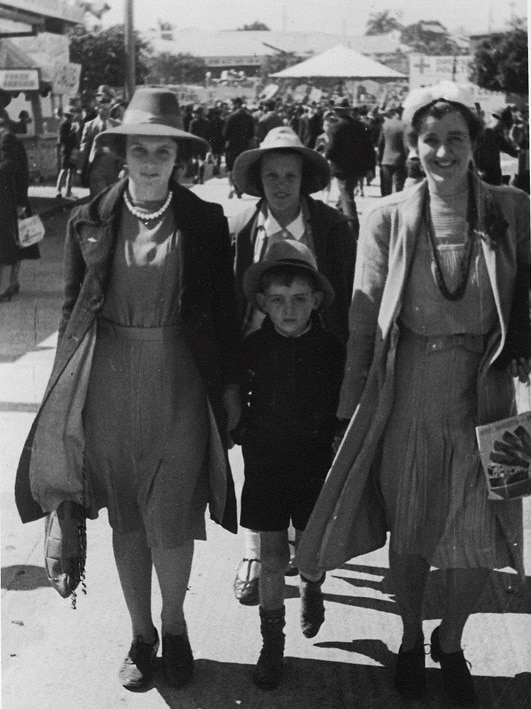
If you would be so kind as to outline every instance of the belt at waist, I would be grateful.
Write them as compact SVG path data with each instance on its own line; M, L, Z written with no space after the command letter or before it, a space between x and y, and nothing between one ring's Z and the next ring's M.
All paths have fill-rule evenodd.
M487 338L487 335L478 335L462 333L445 335L429 336L425 336L414 332L402 324L400 326L400 333L401 337L414 337L425 341L425 352L434 352L455 347L459 347L480 354L484 352Z
M122 339L137 340L161 340L181 336L183 332L182 327L180 323L172 324L159 327L132 327L120 325L100 316L98 319L98 334L107 335Z

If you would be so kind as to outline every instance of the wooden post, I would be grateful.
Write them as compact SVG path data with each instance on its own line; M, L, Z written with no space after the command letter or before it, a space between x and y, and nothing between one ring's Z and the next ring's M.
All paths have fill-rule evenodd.
M135 90L136 84L135 57L134 19L133 14L133 6L134 0L125 0L124 36L125 44L126 71L125 78L125 98L129 102Z

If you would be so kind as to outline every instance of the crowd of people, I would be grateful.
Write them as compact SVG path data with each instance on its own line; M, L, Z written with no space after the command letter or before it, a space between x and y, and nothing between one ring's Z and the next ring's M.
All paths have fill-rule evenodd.
M312 639L325 621L325 572L389 542L389 564L403 631L394 673L395 690L406 699L418 699L428 694L423 635L423 599L431 566L444 571L446 589L442 620L431 636L431 659L440 664L445 694L460 706L476 702L474 683L462 649L462 632L493 569L511 567L523 575L522 501L488 502L474 427L515 413L515 380L529 383L529 198L521 188L488 181L475 161L484 128L467 88L445 82L411 92L401 107L388 107L384 116L356 111L347 103L287 111L271 102L251 113L238 98L229 107L191 107L182 120L174 93L164 89L138 88L120 120L111 119L111 104L101 86L98 114L83 126L79 148L92 199L72 214L65 242L65 293L53 372L20 460L15 493L24 523L73 505L92 520L106 507L112 529L114 557L131 623L132 645L118 672L121 684L133 692L151 687L160 640L164 678L172 687L185 687L193 676L194 660L183 609L196 539L205 539L205 511L228 531L238 531L237 503L228 454L230 444L242 445L244 482L239 508L246 550L233 587L240 602L258 606L262 645L252 678L261 689L275 689L283 679L285 632L284 573L299 574L301 633ZM192 165L198 183L209 155L229 173L231 196L253 195L259 202L227 222L220 205L206 202L174 180L178 164ZM382 195L359 221L354 196L380 167ZM160 635L152 612L151 577L154 568L163 597ZM326 189L333 178L340 188L338 209L312 196ZM290 562L290 530L294 530L295 559Z

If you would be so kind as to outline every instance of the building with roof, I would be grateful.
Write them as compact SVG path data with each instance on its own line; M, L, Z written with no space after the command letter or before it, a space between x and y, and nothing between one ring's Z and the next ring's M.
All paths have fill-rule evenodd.
M0 107L12 121L27 151L31 177L37 179L55 177L57 166L56 140L58 123L54 114L57 107L61 105L63 96L76 93L79 80L80 66L70 63L68 39L66 33L69 28L83 21L84 9L74 0L0 0ZM22 120L22 116L28 116L29 121Z
M215 32L189 28L187 29L158 32L152 31L148 37L155 52L160 53L167 52L172 54L187 53L203 58L213 77L218 78L224 70L244 71L248 76L258 75L267 57L281 54L307 58L315 54L319 54L340 44L357 51L377 61L384 61L396 56L400 48L400 40L394 33L378 36L349 36L318 32L250 31L231 30Z

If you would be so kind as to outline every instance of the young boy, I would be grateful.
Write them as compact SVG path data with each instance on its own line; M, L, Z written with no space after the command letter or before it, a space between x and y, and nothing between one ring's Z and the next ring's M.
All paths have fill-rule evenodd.
M241 505L241 526L260 532L262 566L259 585L261 627L263 646L253 677L256 684L265 690L277 687L282 677L284 642L284 575L289 559L288 529L291 521L298 539L306 525L333 458L332 444L337 422L335 415L344 366L344 347L337 337L324 329L317 312L332 302L335 294L328 280L317 271L315 259L308 248L296 240L285 240L272 244L264 260L249 267L244 275L243 286L247 300L259 307L266 317L260 329L250 334L243 342L243 364L246 374L243 389L243 412L239 432L245 466L245 477ZM324 608L321 587L325 574L302 571L300 579L301 611L301 627L306 638L315 636L324 620Z

